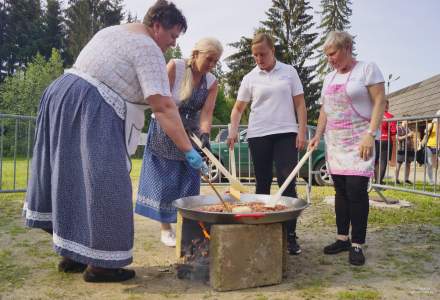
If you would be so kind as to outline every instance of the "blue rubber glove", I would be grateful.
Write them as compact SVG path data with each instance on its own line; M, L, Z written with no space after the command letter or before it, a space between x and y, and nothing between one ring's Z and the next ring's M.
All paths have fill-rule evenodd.
M193 148L191 150L184 153L187 161L192 168L199 170L202 168L203 164L204 163L200 154Z
M209 174L209 169L206 163L207 162L203 162L200 171L203 176L208 176Z

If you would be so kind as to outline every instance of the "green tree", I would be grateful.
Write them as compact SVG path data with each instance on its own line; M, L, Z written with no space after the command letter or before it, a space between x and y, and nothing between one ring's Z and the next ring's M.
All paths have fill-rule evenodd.
M122 0L70 0L69 2L70 6L65 11L66 15L67 49L69 59L69 63L72 63L76 58L82 49L98 30L109 26L120 24L124 17L122 10Z
M308 11L312 9L308 1L300 0L272 0L272 6L266 13L267 19L261 22L262 26L256 31L264 31L269 33L275 38L275 55L277 59L287 64L294 66L297 71L303 85L309 120L316 120L318 113L318 102L321 86L320 82L315 79L316 75L315 69L316 65L313 64L313 60L317 46L315 41L318 34L312 31L314 24L313 17ZM232 55L227 58L227 64L231 71L227 75L227 82L230 89L229 94L232 98L235 98L243 76L249 72L255 65L251 53L251 38L242 37L239 42L229 44L238 49L237 53Z
M216 100L216 104L214 113L213 118L213 124L228 124L230 121L230 115L232 108L234 104L234 100L231 99L226 97L224 87L221 85L219 85L218 92Z
M345 31L350 28L350 23L349 19L352 14L352 9L349 7L352 5L351 0L321 0L320 6L321 8L320 15L321 13L321 21L318 27L322 31L318 45L320 49L318 59L319 57L318 67L317 71L321 80L323 79L326 74L330 72L330 68L328 65L327 60L323 52L322 47L329 32L334 31Z
M39 101L45 89L52 81L63 73L63 63L59 50L53 49L52 54L49 60L45 60L43 56L39 54L36 55L31 63L29 63L26 69L22 71L18 71L13 75L6 78L4 82L0 86L0 111L4 113L23 115L36 115L38 109Z
M228 96L231 98L236 99L238 90L240 85L241 81L246 74L252 70L255 64L251 51L251 46L252 38L242 36L238 42L232 43L228 45L238 49L237 52L231 55L225 59L227 65L230 70L226 75L226 81L228 88Z
M131 15L133 14L129 11L127 12L126 23L136 23L140 22L140 21L137 16L137 14L135 15Z
M6 67L8 54L9 54L8 47L9 45L6 44L6 29L8 16L7 12L6 1L0 1L0 82L2 82L4 77L7 75L7 71L5 67Z
M225 76L225 72L223 71L221 62L219 61L213 69L212 69L211 73L216 77L219 84L222 85L223 88Z
M44 36L44 42L42 54L44 55L46 59L50 58L52 53L52 49L58 49L62 54L64 51L64 31L63 24L64 20L60 6L59 0L47 0L47 4L46 9L43 20Z
M124 20L123 5L122 7L123 0L106 0L104 1L99 1L97 10L97 14L99 22L99 29L95 31L97 31L105 27L113 25L120 24Z
M169 61L170 60L174 58L182 58L182 52L180 47L178 43L176 46L177 47L169 48L168 48L164 55L165 57L166 62L168 63Z
M3 75L11 75L15 73L17 69L23 68L32 58L38 52L42 50L43 41L42 40L43 35L42 16L41 4L39 0L4 0L2 3L2 9L1 13L4 18L0 21L2 29L2 42L0 50L1 71Z

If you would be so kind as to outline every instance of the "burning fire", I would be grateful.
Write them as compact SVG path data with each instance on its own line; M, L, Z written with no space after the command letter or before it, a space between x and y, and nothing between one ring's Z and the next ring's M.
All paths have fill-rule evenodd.
M210 236L204 224L202 223L204 222L199 221L198 223L202 230L203 234L206 239L210 240Z

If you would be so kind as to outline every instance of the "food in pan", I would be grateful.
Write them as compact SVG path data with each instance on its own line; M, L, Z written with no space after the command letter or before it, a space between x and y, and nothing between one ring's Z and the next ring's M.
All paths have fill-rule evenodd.
M231 208L233 213L244 213L267 212L275 212L282 211L288 209L288 207L284 205L279 205L279 204L274 207L266 207L264 202L248 202L245 204L236 204L230 203ZM225 207L221 204L212 204L214 205L209 205L198 207L197 210L207 212L226 212Z

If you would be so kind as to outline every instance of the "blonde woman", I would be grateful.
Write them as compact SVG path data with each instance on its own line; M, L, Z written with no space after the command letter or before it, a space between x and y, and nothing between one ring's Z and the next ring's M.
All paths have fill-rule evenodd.
M199 171L191 168L185 161L185 155L166 134L153 115L148 132L147 142L145 148L136 205L135 212L151 219L161 222L161 242L170 247L175 246L175 236L170 224L176 222L176 208L171 204L174 200L184 197L198 195L200 191L200 178ZM189 59L173 59L167 64L168 75L173 98L179 109L180 116L187 132L192 132L198 135L201 139L204 147L209 147L209 136L217 93L217 82L215 76L210 72L216 65L223 51L221 43L213 38L204 38L196 43Z
M273 175L273 164L275 167L278 185L282 185L297 163L297 151L303 149L305 145L307 115L302 84L296 70L293 66L282 63L276 59L275 54L274 40L269 34L260 32L253 37L251 50L256 64L254 69L243 77L234 106L231 113L231 129L229 133L227 142L231 148L237 140L238 129L241 117L249 102L251 108L247 136L256 178L256 194L270 194ZM297 220L293 219L286 222L287 238L289 254L296 255L301 254L301 248L297 242L296 229ZM282 196L297 197L295 179L286 188Z

